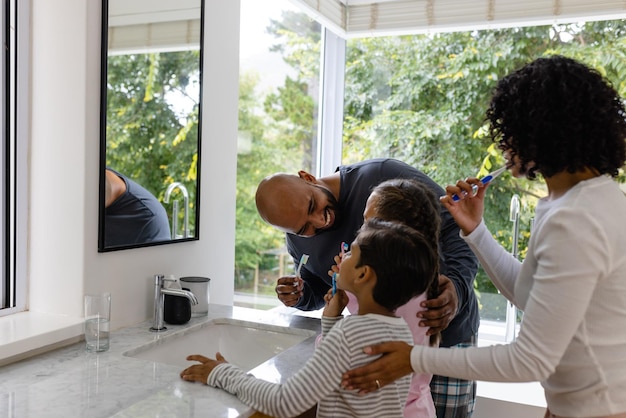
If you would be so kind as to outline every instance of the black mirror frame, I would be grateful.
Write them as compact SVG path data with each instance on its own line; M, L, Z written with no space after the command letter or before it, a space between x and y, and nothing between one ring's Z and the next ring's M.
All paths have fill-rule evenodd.
M164 241L150 242L110 247L105 247L105 184L106 156L107 94L108 60L108 22L109 0L102 0L101 35L100 114L99 183L98 245L98 253L139 248L199 240L201 179L202 110L203 106L203 89L204 31L205 0L200 0L200 39L199 68L200 73L199 90L197 154L198 154L195 205L195 225L193 237L173 239Z

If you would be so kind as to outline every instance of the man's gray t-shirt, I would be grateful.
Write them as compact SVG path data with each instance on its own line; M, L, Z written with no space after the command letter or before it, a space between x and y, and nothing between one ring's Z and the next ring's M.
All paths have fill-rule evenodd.
M413 167L395 159L373 159L355 164L337 167L340 174L340 195L338 201L337 218L332 229L326 230L311 237L302 237L286 233L286 241L289 254L298 262L302 254L309 254L308 262L302 268L301 275L305 283L303 296L295 307L302 310L315 310L324 307L324 297L331 285L331 279L327 274L334 262L334 258L340 251L341 242L351 243L363 222L363 214L367 200L373 188L383 181L395 178L410 178L422 182L438 196L445 194L444 190L425 174ZM459 301L459 309L454 319L442 333L441 346L447 347L470 340L477 333L479 322L478 305L473 286L478 264L476 257L465 242L459 237L459 228L452 217L445 208L441 205L440 260L440 272L448 277L454 282Z
M124 246L151 242L166 241L171 239L170 229L168 217L164 207L150 192L140 185L122 174L111 170L126 183L126 192L116 199L109 207L105 208L104 230L105 242L105 247Z

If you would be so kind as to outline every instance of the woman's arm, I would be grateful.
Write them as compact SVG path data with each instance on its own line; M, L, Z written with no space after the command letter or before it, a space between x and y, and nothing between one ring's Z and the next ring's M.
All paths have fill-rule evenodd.
M349 371L343 374L341 384L345 389L350 390L358 389L359 393L363 394L374 391L402 377L413 373L410 354L413 346L403 342L387 342L367 347L363 350L367 354L373 355L384 354L381 358L366 365Z
M521 266L521 262L505 249L495 240L483 221L479 225L471 234L463 237L477 256L483 268L495 286L506 298L517 306L521 308L520 301L516 301L514 293L515 280L518 276Z
M534 249L528 255L520 272L520 276L528 290L524 321L516 341L510 344L487 347L458 349L440 349L418 346L412 348L395 343L388 343L369 348L368 354L386 353L384 357L365 367L347 372L343 377L343 386L370 391L375 389L367 380L378 379L382 385L405 373L407 360L410 356L412 370L470 380L501 381L516 382L545 380L555 369L571 342L588 308L595 286L609 264L610 246L602 235L593 218L570 208L564 208L552 216L548 224L534 232Z

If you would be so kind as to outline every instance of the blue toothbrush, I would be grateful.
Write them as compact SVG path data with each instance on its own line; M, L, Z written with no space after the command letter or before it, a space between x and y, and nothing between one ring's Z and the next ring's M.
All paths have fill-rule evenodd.
M338 274L334 272L332 276L332 295L333 297L336 293L337 288L336 285L336 280L338 276ZM341 243L340 252L340 256L342 260L346 251L348 251L348 244L344 242Z
M504 166L490 173L484 177L480 179L480 183L484 185L488 184L489 183L505 171L508 167ZM478 190L478 186L474 184L473 186L472 184L472 192L475 194ZM453 194L452 199L453 201L457 201L461 199L460 198L457 194ZM463 196L467 193L463 192Z

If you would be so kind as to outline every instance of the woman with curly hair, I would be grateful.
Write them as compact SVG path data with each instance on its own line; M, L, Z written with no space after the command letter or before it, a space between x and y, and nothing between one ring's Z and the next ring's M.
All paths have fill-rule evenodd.
M518 338L508 345L448 350L392 342L370 347L365 351L372 354L389 353L368 367L354 370L345 375L344 386L369 391L375 389L370 382L377 380L382 385L408 372L424 372L479 380L509 382L540 381L544 387L548 408L545 416L551 418L575 417L626 418L626 244L626 198L614 179L626 161L626 114L623 101L608 81L596 71L574 60L560 56L538 59L502 79L498 84L487 112L492 138L498 142L513 176L533 179L540 174L545 180L549 194L538 202L535 220L526 258L521 263L496 242L482 220L484 199L488 187L475 178L469 178L448 186L441 200L460 226L461 234L474 251L493 282L505 296L525 313ZM462 196L457 202L453 195ZM472 186L479 187L473 194Z

